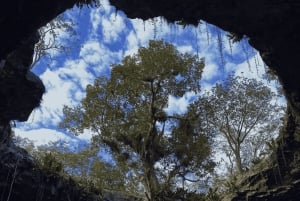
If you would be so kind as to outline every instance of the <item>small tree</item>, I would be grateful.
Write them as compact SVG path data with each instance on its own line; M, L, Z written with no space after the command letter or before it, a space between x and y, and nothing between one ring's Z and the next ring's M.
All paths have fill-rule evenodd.
M71 19L66 17L63 13L51 21L44 26L39 29L38 32L40 36L40 40L35 44L35 48L33 56L33 60L31 64L31 68L39 62L42 57L48 56L51 61L51 56L50 51L53 51L66 53L70 50L70 46L66 45L66 43L61 40L60 37L62 33L66 34L71 37L77 34L74 28L75 25ZM81 9L84 6L92 7L96 7L100 6L100 0L76 0L76 6Z
M204 107L205 114L210 125L215 127L217 133L220 133L225 141L225 145L222 149L229 158L230 161L235 163L235 166L239 173L243 172L244 168L249 165L252 160L257 158L264 147L266 141L270 140L273 137L280 125L280 121L282 108L273 102L275 95L270 89L261 82L254 79L250 79L243 77L237 77L229 76L225 83L215 85L210 93L206 93L203 97L196 102L194 106L198 108Z
M51 59L51 55L48 51L54 51L66 53L69 51L70 47L65 44L60 38L61 34L64 33L68 34L70 37L76 35L76 34L73 21L71 19L67 19L64 15L59 15L54 19L38 30L38 32L40 36L40 40L35 44L33 59L31 66L32 67L39 62L42 57L47 56Z
M172 185L174 186L178 177L183 177L192 172L200 170L208 171L211 163L209 159L210 151L207 136L193 129L193 124L187 125L191 121L188 116L177 114L172 116L166 113L164 109L168 106L168 99L170 95L180 97L189 91L200 92L199 80L204 66L203 60L199 60L194 56L179 53L174 46L162 41L150 41L148 48L141 47L136 55L125 57L121 64L113 65L111 78L101 77L95 80L94 85L87 86L87 94L79 106L72 108L64 107L65 118L61 125L77 135L87 128L98 134L92 139L95 144L108 146L119 165L125 165L130 168L132 174L138 178L144 189L146 198L150 201L155 200L155 196L169 190Z

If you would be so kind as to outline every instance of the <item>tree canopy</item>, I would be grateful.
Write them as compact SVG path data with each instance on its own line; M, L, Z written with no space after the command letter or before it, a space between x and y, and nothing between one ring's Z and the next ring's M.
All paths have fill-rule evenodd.
M236 170L241 173L243 172L245 167L249 167L250 162L257 158L267 142L273 138L280 125L282 125L281 120L283 112L283 108L274 101L275 95L271 90L271 89L261 82L256 80L238 76L236 77L230 75L224 83L216 84L212 89L212 91L205 94L192 105L193 110L204 111L202 115L205 115L210 128L215 127L215 133L220 134L225 143L222 143L224 152L235 165Z
M98 134L92 139L95 145L108 147L118 164L130 167L130 173L138 179L148 200L154 200L158 197L177 188L178 180L196 180L207 175L215 167L210 157L211 153L209 136L196 127L193 115L175 113L170 115L165 110L168 106L169 96L181 97L187 92L200 93L200 87L199 82L204 65L204 60L199 60L196 56L181 53L172 45L160 40L160 41L149 41L149 47L143 47L139 49L137 54L125 57L120 64L112 65L111 77L100 77L96 79L93 85L88 85L86 89L87 93L80 105L72 108L65 106L63 111L65 118L61 126L76 134L80 134L87 128Z

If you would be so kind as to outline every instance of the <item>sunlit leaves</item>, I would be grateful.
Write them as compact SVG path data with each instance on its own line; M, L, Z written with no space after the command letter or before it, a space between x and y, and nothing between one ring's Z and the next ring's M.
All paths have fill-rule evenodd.
M221 84L217 84L213 88L211 92L207 92L199 101L194 104L198 106L198 108L205 107L205 114L211 125L215 126L217 132L219 132L226 142L226 148L229 152L226 153L233 156L237 170L241 173L246 166L249 166L250 162L255 159L262 150L265 142L273 137L275 132L280 127L280 120L283 108L274 103L275 94L266 86L261 82L254 79L250 79L243 77L237 77L229 76L225 82ZM256 135L260 135L260 137L255 137Z
M189 115L179 114L170 117L165 111L168 106L168 99L170 95L181 97L187 92L200 93L200 87L199 83L204 65L204 60L199 60L196 56L180 53L174 46L163 41L149 41L149 47L141 47L135 55L125 57L120 64L113 64L110 78L102 77L97 78L93 85L87 86L86 96L78 107L64 109L65 119L61 125L71 131L82 132L85 128L90 129L99 135L93 137L93 142L101 146L108 146L119 166L120 165L130 167L133 174L143 186L147 196L153 198L158 191L165 190L160 188L171 188L171 183L191 172L199 172L199 170L212 170L205 166L209 162L205 162L211 153L207 137L194 129L191 134L182 123L189 120Z

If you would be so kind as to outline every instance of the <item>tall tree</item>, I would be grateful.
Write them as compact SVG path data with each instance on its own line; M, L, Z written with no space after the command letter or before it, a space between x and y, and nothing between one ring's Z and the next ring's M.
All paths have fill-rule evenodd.
M94 135L93 142L100 145L108 146L119 165L124 164L131 168L132 174L139 178L144 189L146 198L150 201L155 200L155 196L164 191L179 177L184 176L194 170L211 170L210 152L207 137L202 133L196 132L190 123L189 128L184 124L190 121L188 116L180 114L169 115L164 111L168 106L169 96L181 97L187 92L191 91L198 93L200 89L199 81L205 62L192 55L179 53L173 45L160 41L150 41L147 48L143 47L139 49L137 54L125 57L121 64L112 65L111 78L100 77L95 80L94 85L87 86L87 94L79 106L72 108L64 106L65 119L60 125L79 135L86 127L99 135ZM198 155L199 150L203 150L203 154Z
M270 140L278 130L280 124L280 120L283 109L274 102L275 94L266 86L261 82L254 79L250 79L243 77L235 77L231 75L224 83L215 85L212 89L212 91L205 94L192 106L199 109L204 107L205 114L207 121L210 125L215 127L217 133L220 133L225 143L222 149L232 163L233 161L238 172L242 173L244 169L251 161L257 157L264 146L266 141Z

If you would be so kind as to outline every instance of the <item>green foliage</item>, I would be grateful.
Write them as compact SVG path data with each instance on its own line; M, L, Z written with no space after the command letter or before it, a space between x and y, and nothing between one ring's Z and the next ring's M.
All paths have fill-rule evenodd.
M32 155L36 158L42 169L43 169L49 172L53 172L58 173L65 176L71 176L79 185L85 186L86 190L93 189L104 190L123 191L127 191L126 187L126 183L129 179L125 176L126 172L122 167L118 167L103 161L97 156L98 152L94 147L88 146L84 149L77 152L62 148L62 147L55 143L45 146L41 146L31 152Z
M13 142L18 146L23 148L31 154L33 153L34 149L34 142L30 140L27 138L23 138L19 136L17 136L15 135L13 130L12 129L13 135L12 134L13 138Z
M56 158L53 154L49 153L44 153L38 156L40 157L37 160L40 167L42 169L50 173L55 174L62 174L63 170L63 164L59 161Z
M207 92L203 97L196 102L193 107L195 107L199 110L204 107L204 115L206 116L208 124L215 128L215 133L221 135L226 143L223 149L228 156L233 156L236 168L239 172L243 172L244 168L250 165L251 161L258 157L260 153L265 147L265 142L271 139L278 130L281 124L281 116L283 112L282 107L272 102L275 95L268 87L254 79L250 79L242 77L236 77L230 76L224 83L215 85L211 92Z
M141 47L136 55L124 57L121 64L112 65L111 78L100 77L95 80L94 85L87 86L86 95L79 106L72 108L65 106L63 111L66 119L59 125L68 129L75 134L80 134L85 129L90 129L96 133L93 139L93 143L100 146L108 146L119 166L129 168L130 172L143 187L149 200L153 200L155 193L169 189L176 184L176 179L183 178L191 172L200 177L212 170L213 164L209 159L211 153L208 136L196 129L195 122L187 115L182 114L168 115L165 111L168 105L169 96L181 97L187 92L199 93L200 89L199 81L205 62L192 55L179 53L173 45L160 41L150 41L147 48ZM158 169L157 164L161 165Z

